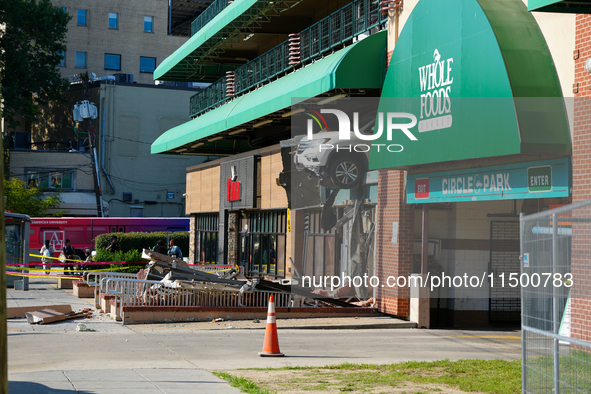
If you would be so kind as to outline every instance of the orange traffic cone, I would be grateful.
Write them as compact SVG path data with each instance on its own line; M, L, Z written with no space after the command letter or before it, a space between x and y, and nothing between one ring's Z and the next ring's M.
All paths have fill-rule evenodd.
M262 357L280 357L285 355L280 352L279 346L277 332L276 320L274 302L274 296L270 296L266 329L263 350L258 354Z

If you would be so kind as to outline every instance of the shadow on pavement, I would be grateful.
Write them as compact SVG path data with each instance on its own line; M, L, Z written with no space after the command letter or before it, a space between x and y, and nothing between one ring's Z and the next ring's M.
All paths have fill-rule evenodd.
M56 389L37 383L33 382L17 381L9 381L9 394L29 394L33 393L38 394L68 394L72 393L87 394L94 394L93 392L76 390L72 387L71 389Z

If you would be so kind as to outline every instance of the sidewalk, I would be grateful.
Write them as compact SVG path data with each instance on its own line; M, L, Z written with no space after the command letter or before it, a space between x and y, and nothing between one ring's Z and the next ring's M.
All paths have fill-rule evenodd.
M8 368L11 393L68 393L79 392L93 394L124 393L189 393L194 392L239 393L214 375L209 370L276 368L288 366L322 366L346 363L383 364L405 361L431 361L445 359L496 359L515 360L521 357L521 338L519 330L423 330L412 328L382 328L386 324L400 323L397 327L403 327L406 322L386 317L349 319L344 323L343 318L279 319L279 342L284 358L258 357L263 345L266 318L259 321L225 321L219 322L150 324L124 326L105 315L96 314L90 319L63 321L45 325L29 325L24 318L8 320ZM8 290L8 306L69 304L76 310L89 307L89 301L74 297L66 291L56 290L50 283L32 282L30 292ZM77 323L84 323L92 332L76 331Z
M236 394L241 392L207 371L196 369L105 369L103 370L63 370L9 374L9 394L56 394L78 392L76 393L145 394L183 394L187 393L220 394Z
M52 394L77 392L97 394L118 393L143 394L160 393L239 393L239 391L209 372L197 367L194 363L145 336L155 334L172 339L181 330L187 332L208 330L265 329L265 319L258 321L240 321L152 324L125 326L96 311L91 319L71 320L45 325L29 325L25 319L9 319L8 324L9 354L9 388L11 394L30 393L47 393ZM91 307L91 299L80 299L72 295L71 290L59 290L55 288L55 280L31 279L29 292L7 289L7 307L39 306L67 304L75 310ZM333 329L400 328L415 327L412 323L386 317L366 318L346 318L287 319L278 321L279 329ZM77 323L82 323L96 332L76 332Z

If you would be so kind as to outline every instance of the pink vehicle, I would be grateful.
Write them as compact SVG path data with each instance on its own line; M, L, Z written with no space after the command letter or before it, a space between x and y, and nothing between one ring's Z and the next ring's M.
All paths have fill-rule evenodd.
M98 234L124 232L168 232L189 231L189 218L32 218L30 226L30 238L29 249L31 254L38 254L46 239L50 241L50 244L56 252L54 257L58 257L66 239L70 240L80 258L84 260L84 249L89 248L94 249L94 239Z

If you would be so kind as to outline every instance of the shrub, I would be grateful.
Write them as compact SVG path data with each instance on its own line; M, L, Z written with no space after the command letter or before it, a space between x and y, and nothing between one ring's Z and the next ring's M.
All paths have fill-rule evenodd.
M137 250L130 250L126 252L121 251L115 252L111 252L104 249L98 249L93 261L98 262L113 262L126 261L134 264L116 264L110 265L110 268L114 269L119 272L137 273L140 269L145 267L147 261L141 258L141 251ZM100 270L107 267L104 265L94 267L90 264L90 268Z
M166 244L167 232L162 232L144 233L136 232L134 233L111 233L101 234L95 237L95 244L97 252L106 248L110 242L113 235L117 236L118 242L120 243L122 252L135 251L139 251L140 257L142 249L151 249L155 246L157 241L161 240ZM169 233L170 239L175 239L175 243L180 247L184 257L188 257L189 253L189 231L183 231L181 232ZM127 260L118 260L122 262Z
M126 252L121 251L117 252L111 252L104 249L98 249L93 261L100 262L122 261L133 262L138 262L143 260L141 256L141 251L137 250L130 250Z

